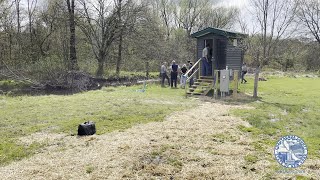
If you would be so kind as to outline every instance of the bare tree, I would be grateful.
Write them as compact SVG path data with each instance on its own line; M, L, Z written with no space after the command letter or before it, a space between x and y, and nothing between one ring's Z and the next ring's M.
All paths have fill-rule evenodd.
M116 0L116 10L118 13L118 19L119 25L118 23L119 33L115 36L118 36L119 41L118 50L118 55L116 63L116 74L119 75L121 66L122 59L123 41L124 38L130 36L130 34L132 34L138 15L138 14L143 10L141 9L146 7L143 5L139 5L135 4L132 0Z
M35 21L32 33L32 37L34 38L33 43L34 45L38 47L39 50L38 50L41 56L45 57L49 55L51 40L50 38L59 27L64 29L68 26L67 22L67 18L61 18L67 13L64 13L66 7L62 7L59 3L60 3L59 0L54 0L56 1L51 1L47 3L45 8L44 6L44 9L40 10ZM68 62L69 58L70 57L67 57L65 62ZM68 33L64 33L64 37L68 35ZM61 26L61 22L66 22ZM62 49L66 50L69 48L64 48ZM69 53L67 53L67 56L69 56Z
M309 31L319 44L320 44L320 2L317 0L299 0L297 1L298 5L298 16L301 21L303 24Z
M190 35L191 35L191 33L198 24L198 19L202 11L205 7L209 5L209 0L179 0L179 7L175 9L175 11L174 13L178 23L178 27L181 27L186 30L187 34Z
M135 5L132 0L115 0L115 4L107 4L108 1L104 0L96 0L88 2L84 0L81 0L82 8L80 12L81 18L79 21L79 26L86 36L88 40L91 45L94 55L98 62L98 68L96 74L98 76L102 76L104 72L104 65L107 61L107 58L109 54L109 49L112 43L119 38L118 55L116 64L116 68L117 74L119 74L122 57L122 42L124 34L134 25L134 21L139 8L135 8L134 9Z
M267 65L271 57L272 49L276 48L279 43L281 38L284 38L284 36L289 37L292 31L288 32L296 14L297 7L293 0L284 0L280 1L276 0L251 0L252 9L253 9L252 15L259 25L261 34L260 39L260 45L262 48L262 54L261 66Z
M93 52L98 62L98 68L96 74L98 76L102 76L104 72L104 64L106 63L106 59L108 55L108 51L111 44L117 37L119 21L116 17L120 15L111 7L111 4L108 5L106 0L99 0L89 1L81 0L82 8L81 15L84 19L79 20L79 26L84 33L88 39L92 47Z
M230 29L233 25L239 13L239 10L236 8L230 7L232 8L222 7L217 7L207 6L201 13L199 17L198 29L202 29L208 27L222 28L226 29Z
M172 29L173 22L174 16L174 11L175 5L173 1L171 0L157 0L156 2L160 12L160 16L163 22L166 29L167 40L168 39L169 39Z

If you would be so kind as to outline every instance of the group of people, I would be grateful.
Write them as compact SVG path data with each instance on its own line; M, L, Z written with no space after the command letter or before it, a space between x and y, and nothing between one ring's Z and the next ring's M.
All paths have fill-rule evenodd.
M168 85L176 88L177 86L178 75L180 74L180 80L181 88L185 88L187 79L189 76L190 78L190 80L189 84L190 88L192 86L194 82L193 77L191 77L190 76L194 73L193 67L193 63L189 61L187 62L188 66L188 68L186 64L183 64L181 68L180 67L175 61L172 61L170 68L167 68L167 63L163 61L160 72L161 82L161 86L165 88L165 82L166 78L168 81ZM208 43L204 49L203 48L202 54L201 65L202 63L201 72L202 76L209 76L212 74L212 70L214 62L211 45ZM241 83L246 83L247 81L244 77L247 72L247 68L246 63L243 63L241 70ZM168 72L170 72L170 78L169 80ZM186 73L191 69L192 69L188 74Z
M165 87L165 81L167 78L168 84L169 86L177 88L177 85L178 75L180 75L180 84L181 88L185 88L187 79L189 76L193 74L193 70L190 71L189 74L187 74L188 70L192 69L193 63L189 61L188 60L187 64L183 64L181 68L175 61L172 61L171 67L167 68L167 64L165 61L161 66L160 74L161 78L161 86L164 87ZM189 82L189 86L192 86L193 84L193 77L191 77ZM168 73L169 71L170 73L170 78L169 80ZM187 65L188 63L188 67Z

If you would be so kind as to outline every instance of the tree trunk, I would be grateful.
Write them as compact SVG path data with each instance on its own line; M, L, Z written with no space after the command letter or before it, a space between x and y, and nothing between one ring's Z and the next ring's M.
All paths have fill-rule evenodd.
M17 31L20 36L21 30L20 15L20 0L15 0L16 7L17 19Z
M99 51L98 64L98 68L96 74L97 77L103 77L104 73L104 65L106 57L106 53L102 50Z
M122 48L123 36L122 32L121 32L119 40L119 44L118 57L116 65L116 74L118 77L120 73L120 69L122 58Z
M69 14L69 18L70 36L70 63L69 70L79 70L78 64L77 62L76 49L75 40L76 42L75 29L75 25L74 8L75 8L74 1L76 0L71 0L71 2L70 4L70 0L67 0L68 10Z
M122 57L122 48L123 36L123 32L125 27L123 27L122 22L122 16L121 12L122 8L122 0L118 0L119 5L118 10L118 16L120 24L121 30L119 37L118 55L118 56L116 64L116 74L118 77L120 73L120 69Z
M253 97L256 98L258 97L258 85L259 77L260 67L258 67L255 71L254 87Z
M266 1L264 5L264 10L263 14L264 12L263 27L264 25L263 30L263 55L262 66L267 65L268 61L267 54L267 31L268 13L269 1L267 0Z
M150 69L149 65L149 61L146 61L146 78L149 79L149 67Z
M104 61L101 61L101 59L98 63L98 68L96 74L97 77L103 77L104 71Z
M12 43L13 45L12 39L12 35L10 31L9 36L9 61L11 64L12 60Z
M29 32L30 44L32 47L33 42L32 35L32 8L30 4L30 0L28 0L28 13L29 27Z
M21 29L20 14L20 1L22 0L15 0L16 8L17 18L16 16L17 20L17 36L18 52L18 56L20 59L21 49L22 49L21 46ZM20 62L19 60L18 62Z
M32 26L31 17L29 17L29 33L30 41L30 45L34 44L33 43L32 32Z

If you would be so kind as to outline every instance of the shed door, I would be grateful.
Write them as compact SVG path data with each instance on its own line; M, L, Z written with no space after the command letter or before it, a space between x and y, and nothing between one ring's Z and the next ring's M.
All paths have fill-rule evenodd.
M221 70L221 69L225 69L226 67L226 52L227 40L222 38L218 38L217 40L216 38L216 55L215 59L216 59L215 65L216 69Z

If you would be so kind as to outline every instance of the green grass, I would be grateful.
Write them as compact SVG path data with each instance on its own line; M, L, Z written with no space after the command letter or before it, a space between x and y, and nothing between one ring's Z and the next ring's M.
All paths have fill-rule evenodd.
M250 103L256 109L248 109L234 110L234 114L241 117L249 122L253 127L248 128L241 126L238 128L243 131L251 133L259 140L254 144L257 150L266 148L264 146L273 147L280 138L285 135L296 135L303 138L308 148L308 156L311 158L320 158L320 110L319 112L320 106L320 78L294 78L269 76L268 81L262 82L264 81L259 82L259 99ZM248 84L245 85L241 84L240 90L248 93L252 93L253 85L253 78L248 78Z
M257 162L258 161L258 157L254 155L246 155L244 158L246 162L252 164Z
M215 134L212 135L212 139L213 141L217 141L222 143L227 142L234 142L239 138L234 136L233 136L229 134L226 132L223 133Z
M136 78L145 78L146 76L146 72L142 72L122 71L120 72L119 76L117 76L115 71L110 70L109 69L105 75L105 77L110 79L115 78L125 78L129 79ZM154 79L159 78L159 72L149 72L149 77L150 79Z
M65 133L71 135L77 133L78 124L90 120L96 122L97 134L102 134L117 130L123 130L131 127L136 124L154 121L162 121L166 116L172 112L189 108L195 105L196 101L190 102L190 99L185 99L184 89L161 88L155 85L150 85L144 93L135 91L141 86L110 88L104 88L101 90L82 93L66 96L49 95L45 96L22 96L12 97L4 95L0 96L0 165L32 155L39 148L44 145L37 144L27 147L18 144L16 140L20 137L29 135L36 132L45 131L43 132Z
M87 174L91 174L94 170L94 167L90 165L87 165L85 169Z

